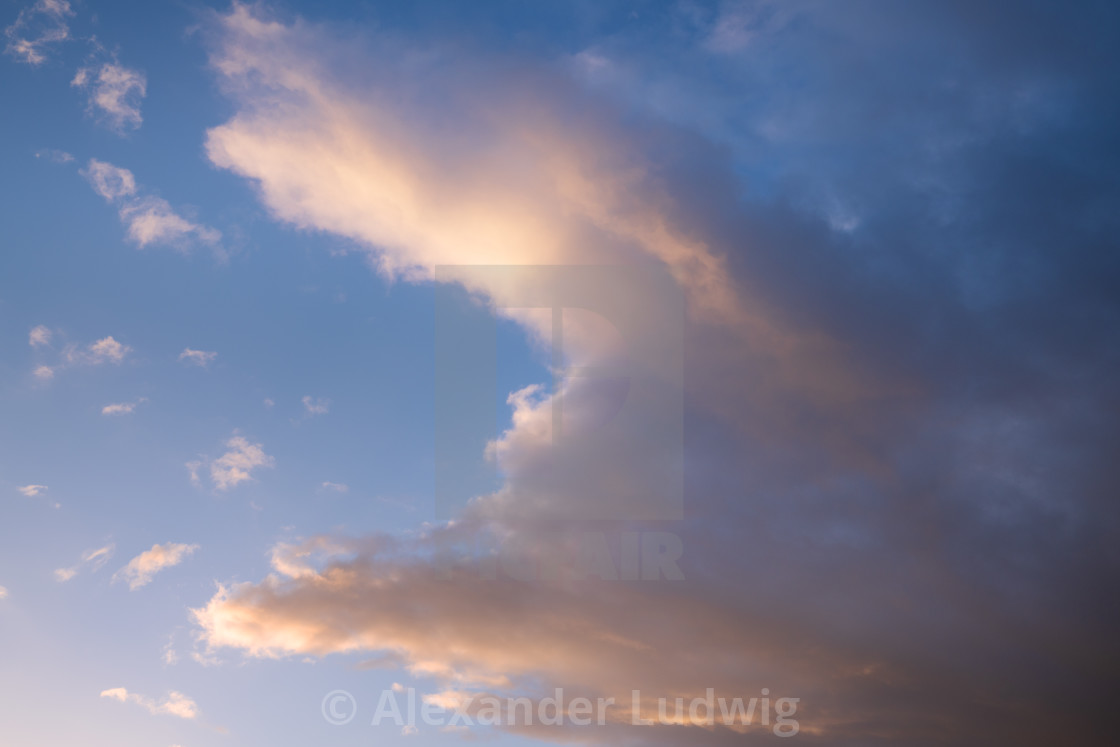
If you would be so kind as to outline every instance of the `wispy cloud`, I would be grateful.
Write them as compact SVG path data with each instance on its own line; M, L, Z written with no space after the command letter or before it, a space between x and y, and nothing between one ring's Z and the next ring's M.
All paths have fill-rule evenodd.
M142 249L154 244L166 245L185 250L195 243L200 243L215 247L221 239L221 233L215 229L189 220L176 212L166 200L157 196L140 194L132 171L93 158L81 172L96 192L108 202L117 205L119 217L126 228L129 239Z
M83 568L88 566L91 572L95 572L101 569L112 556L116 546L111 543L105 546L84 552L78 563L70 567L57 569L54 572L56 580L61 583L67 582L76 576Z
M190 349L189 347L184 349L177 359L180 361L184 361L190 364L205 368L218 356L217 352Z
M111 129L119 133L138 128L142 122L140 106L147 89L146 76L141 72L121 65L115 60L80 68L71 82L72 86L86 90L88 94L87 110L93 113Z
M100 693L101 697L116 700L123 703L131 703L141 706L154 715L170 715L189 720L195 719L198 714L198 707L194 700L181 693L172 690L161 702L136 693L130 693L124 688L113 688L105 690Z
M148 400L142 397L133 402L109 404L103 407L101 411L102 415L111 416L124 415L133 413L137 407Z
M275 458L265 453L261 443L252 443L242 436L235 435L226 442L227 451L221 456L211 461L205 460L198 460L187 463L192 483L196 485L201 485L200 471L207 466L210 478L215 490L225 491L243 482L252 480L254 470L273 467Z
M308 395L302 398L303 405L308 416L315 416L329 413L330 407L330 400L322 398L314 398Z
M132 352L132 348L116 340L112 336L108 336L86 346L69 345L63 351L63 356L66 362L71 365L84 365L95 366L107 363L120 364Z
M320 489L326 491L331 491L341 493L346 493L350 490L347 484L325 481L321 484Z
M164 545L155 544L150 549L133 558L126 566L114 574L113 581L127 581L130 590L136 590L148 584L156 573L179 564L199 548L197 544L168 543Z
M74 156L68 152L56 149L42 149L35 153L35 158L47 160L53 163L62 164L74 161Z
M52 331L44 325L39 325L32 329L29 334L29 343L31 347L36 348L49 346L53 335Z
M118 365L122 363L132 351L131 347L117 340L111 335L82 346L76 343L66 344L51 363L41 363L33 368L33 375L40 381L49 381L60 371L71 367L98 366L108 363ZM31 330L28 341L34 349L41 349L49 346L53 336L52 331L42 325Z
M0 585L0 600L3 600L7 598L9 594L6 588Z
M48 486L44 485L32 484L30 485L20 486L16 489L23 495L29 497L35 497L48 490Z
M7 40L6 53L27 64L38 65L47 60L47 49L51 46L71 38L67 18L74 14L67 0L38 0L33 5L21 11L14 22L4 30Z

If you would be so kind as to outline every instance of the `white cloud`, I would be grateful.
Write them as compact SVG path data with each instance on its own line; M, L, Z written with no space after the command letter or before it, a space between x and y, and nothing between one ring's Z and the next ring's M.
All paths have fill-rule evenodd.
M221 240L221 233L210 227L190 221L177 213L165 199L156 196L139 194L135 178L131 171L91 158L86 168L80 172L90 183L94 190L108 202L117 204L120 218L127 230L128 237L141 248L154 244L169 245L185 249L196 241L213 246Z
M44 485L30 484L32 485L20 486L16 489L23 495L29 497L35 497L48 490L48 486Z
M29 345L34 348L49 346L53 334L50 329L43 325L39 325L32 329L29 334Z
M253 471L259 468L269 468L274 466L274 459L264 452L262 444L249 442L245 437L235 435L226 442L227 452L213 461L198 460L186 463L192 484L201 485L200 470L208 465L210 478L216 490L225 491L239 484L253 479Z
M56 580L61 583L67 582L76 576L84 566L89 566L92 573L101 569L113 555L116 546L111 543L105 546L84 552L79 562L72 567L56 569L54 573Z
M172 567L180 563L200 547L196 544L191 545L176 543L168 543L164 545L154 544L150 550L142 553L133 559L123 568L116 573L113 578L114 582L121 580L127 581L130 590L135 590L149 583L154 575L164 569Z
M4 587L0 585L0 600L6 599L9 595L8 590Z
M191 238L196 238L203 243L213 245L220 241L221 235L217 230L188 220L175 212L166 200L153 196L147 196L132 201L120 208L120 219L126 224L129 236L139 247L144 248L151 244L182 245Z
M309 416L321 415L329 413L330 404L330 400L321 398L313 398L310 396L304 396L302 400L305 410Z
M73 343L65 345L59 354L58 359L50 364L40 364L33 369L33 375L41 381L47 381L53 378L59 371L70 367L83 366L97 366L108 363L120 365L132 351L131 347L118 341L113 336L108 336L83 346ZM37 327L30 333L30 344L37 348L45 346L51 338L50 331L43 327Z
M74 156L67 152L56 149L44 149L36 152L35 155L36 158L44 159L59 164L73 162Z
M136 191L136 184L134 176L130 171L96 159L91 159L88 163L86 168L80 172L90 183L96 192L108 202L112 202L124 197L133 195Z
M129 414L133 413L137 406L147 401L147 398L141 398L133 402L109 404L103 407L101 411L102 415L112 416Z
M115 61L103 63L99 68L92 66L80 68L70 84L75 87L87 89L89 93L88 108L91 112L97 112L102 120L112 129L119 132L138 128L142 122L140 103L146 93L146 78L142 72L122 66Z
M350 487L346 484L330 482L331 481L326 481L321 484L321 489L331 491L342 493L347 493Z
M119 364L132 352L132 348L116 340L111 335L94 342L83 348L70 344L63 352L66 362L72 365L99 365L107 363Z
M170 715L189 720L198 717L198 706L192 699L181 693L174 691L169 692L163 700L158 702L152 699L136 693L130 693L124 688L113 688L100 692L101 697L116 700L123 703L131 703L141 706L154 715Z
M217 352L194 350L188 347L179 355L178 360L187 362L205 368L218 356Z
M66 19L74 14L67 0L38 0L35 4L21 11L14 22L4 30L8 41L5 52L28 64L37 65L46 60L46 50L48 46L65 41L70 38L69 27Z

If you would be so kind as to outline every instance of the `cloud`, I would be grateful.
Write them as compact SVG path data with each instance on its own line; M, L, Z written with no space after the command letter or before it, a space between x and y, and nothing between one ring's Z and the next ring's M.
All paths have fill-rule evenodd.
M34 348L49 346L53 334L51 330L43 325L39 325L32 329L29 334L29 345Z
M322 398L314 398L310 396L305 396L301 399L307 416L312 416L321 415L329 413L330 405L330 400Z
M189 220L177 213L165 199L156 196L140 194L134 177L130 171L93 158L81 172L97 193L107 201L118 206L120 219L126 227L128 236L140 249L154 244L171 246L184 250L197 243L216 247L221 238L221 233L215 229Z
M125 197L134 195L136 191L136 184L134 176L130 171L96 159L91 159L82 173L97 193L108 202L113 202Z
M38 0L34 4L20 11L15 21L4 30L7 41L5 52L28 64L38 65L46 61L48 48L71 38L67 18L74 14L67 0Z
M254 470L274 467L275 459L264 452L262 443L252 443L242 436L235 435L226 442L227 451L221 456L211 461L200 460L187 463L192 483L198 486L201 482L200 471L203 467L208 467L210 479L216 490L225 491L239 484L252 480Z
M105 690L100 693L101 697L116 700L123 703L131 703L141 706L153 715L169 715L188 720L192 720L198 717L198 708L196 703L190 698L181 693L174 691L169 692L165 698L158 702L152 699L136 693L130 693L124 688L114 688Z
M1117 661L1116 613L1100 606L1100 590L1117 584L1113 417L1117 266L1106 250L1116 238L1116 48L1106 33L1117 11L1102 3L1073 16L1046 4L1027 7L1014 26L965 4L922 3L866 9L796 2L774 15L766 4L676 5L657 19L585 44L598 75L572 81L517 54L472 60L471 50L382 34L362 38L299 20L283 23L241 4L219 19L212 61L237 112L206 138L210 160L250 180L278 221L359 241L384 273L425 280L436 265L660 263L687 296L686 438L676 451L656 428L620 434L643 457L641 470L592 460L557 475L553 404L564 404L565 432L579 440L611 401L588 380L515 392L511 426L487 450L502 466L502 486L470 500L448 523L401 536L325 537L273 547L272 572L254 583L227 584L192 614L208 652L227 648L258 657L376 654L456 689L537 695L555 685L628 701L631 688L667 697L769 690L813 704L805 731L825 743L1060 743L1074 721L1089 735L1106 734L1107 661ZM659 488L680 461L687 473L687 521L674 523L683 583L574 577L588 549L617 577L629 550L665 528L623 516L618 527L580 518L588 501L615 506ZM618 712L612 727L585 740L608 744L731 744L750 737L708 728L635 728ZM604 363L596 335L576 327L570 353L592 364ZM512 289L467 279L468 289L497 306ZM530 319L512 315L532 335L548 331ZM652 318L635 328L656 337Z
M133 413L136 407L148 400L145 398L141 398L133 402L109 404L103 407L101 411L103 415L111 416L124 415Z
M118 341L111 335L83 346L75 343L67 343L57 355L57 360L51 364L40 364L33 369L33 374L39 381L50 381L59 371L75 367L91 367L109 364L120 365L133 351L131 347ZM49 330L43 333L44 328L38 327L31 331L30 342L33 347L40 348L47 346L52 338Z
M31 484L29 485L17 487L17 490L23 495L29 497L35 497L48 490L48 486L44 485Z
M5 600L9 595L9 591L4 587L0 585L0 600Z
M345 484L326 481L321 484L320 488L321 490L330 491L341 493L347 493L349 490L349 486Z
M72 162L75 158L70 153L56 149L44 149L36 152L34 157L48 160L54 163L60 164Z
M140 104L146 93L147 84L145 75L139 71L125 67L114 60L99 65L80 68L70 85L89 91L88 110L97 114L108 127L118 132L137 129L142 123Z
M108 336L92 343L83 348L76 345L68 345L63 351L63 357L68 364L75 365L98 366L106 363L119 364L132 352L132 348L115 340L112 336Z
M95 572L101 569L113 555L115 548L114 543L85 552L78 563L71 567L56 569L53 574L58 582L64 583L72 579L81 571L83 567L88 566L91 572Z
M194 350L186 347L179 356L178 360L187 362L194 365L205 368L218 356L217 352L211 352L199 350Z
M174 567L200 548L196 543L191 545L175 543L168 543L163 545L156 544L149 550L142 553L133 559L123 568L114 575L113 581L126 580L130 590L137 590L150 582L155 574L166 568Z

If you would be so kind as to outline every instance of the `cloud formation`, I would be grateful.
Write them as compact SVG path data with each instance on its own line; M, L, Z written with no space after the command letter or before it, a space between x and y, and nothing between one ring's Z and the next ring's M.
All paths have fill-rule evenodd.
M30 484L32 485L20 486L16 489L23 495L29 497L34 497L40 495L48 490L48 486L44 485Z
M1106 712L1117 615L1098 600L1118 579L1111 420L1118 269L1113 257L1117 125L1115 44L1091 30L1116 22L1115 11L1100 3L1074 16L1046 4L1022 8L1012 28L998 12L961 3L858 6L731 3L715 7L675 6L662 16L579 45L564 74L504 49L481 61L458 47L274 19L242 4L217 20L212 61L237 113L207 135L211 162L251 180L278 221L359 241L386 274L428 279L436 265L659 263L687 296L686 520L673 525L684 583L626 580L626 549L658 526L580 520L587 501L610 505L657 488L673 460L672 445L639 430L627 433L649 468L618 470L587 459L587 469L555 474L553 403L562 402L578 437L611 400L586 379L522 391L511 398L513 424L488 450L502 464L503 487L472 499L453 521L411 536L323 537L273 548L273 573L256 583L228 584L193 614L206 646L262 657L350 654L382 656L453 689L539 695L558 685L627 700L631 688L670 697L769 690L813 704L802 735L829 745L1051 743L1067 738L1072 714L1089 742L1107 743ZM741 744L744 735L706 728L632 727L618 714L610 729L580 738L607 744ZM569 352L587 365L605 363L601 335L575 326ZM462 284L496 307L519 290L467 277ZM511 312L532 336L547 328Z
M84 567L88 566L91 572L96 572L104 566L112 556L115 550L115 545L111 543L102 547L87 551L83 553L79 562L73 566L54 570L54 576L58 582L64 583L74 578Z
M169 715L188 720L196 719L198 715L198 706L190 697L175 691L170 691L166 697L158 701L136 693L130 693L124 688L112 688L101 692L100 697L141 706L153 715Z
M141 398L133 402L119 403L115 403L104 406L101 410L102 415L111 416L115 416L131 414L141 404L148 400L145 398Z
M158 572L177 565L200 548L197 544L168 543L164 545L155 544L150 549L133 558L126 566L113 575L113 581L127 581L130 590L135 590L147 585Z
M177 213L166 200L157 196L140 194L132 171L92 158L81 172L97 193L108 202L118 205L119 217L126 228L129 239L142 249L152 245L166 245L185 251L197 243L216 247L221 238L221 233L215 229L189 220Z
M323 415L329 413L330 407L330 400L322 398L314 398L309 395L302 398L302 403L304 407L305 413L309 416Z
M208 367L211 362L217 358L217 352L197 350L193 350L188 347L183 350L179 355L178 360L204 368Z
M51 330L45 326L39 325L32 329L29 334L29 343L32 348L46 347L50 345L53 334Z
M114 60L102 64L80 68L71 82L71 86L88 91L88 111L92 112L111 129L120 133L139 128L142 123L140 107L147 90L146 77L142 72L125 67Z
M35 66L46 61L49 48L71 38L67 19L75 14L67 0L37 0L34 4L20 11L15 21L3 31L8 42L4 51L22 62Z
M203 467L207 468L212 485L216 490L225 491L242 483L252 480L254 470L274 467L275 459L264 452L262 444L252 442L241 436L235 435L226 442L227 451L221 456L211 461L194 461L187 464L193 484L201 484L199 472Z

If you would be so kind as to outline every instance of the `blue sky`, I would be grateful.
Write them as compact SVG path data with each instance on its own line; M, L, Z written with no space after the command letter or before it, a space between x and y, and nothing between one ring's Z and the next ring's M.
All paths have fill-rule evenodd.
M784 742L769 725L635 724L665 697L796 697L801 740L823 745L1047 743L1076 731L1078 744L1107 743L1099 708L1113 676L1117 522L1114 461L1118 202L1117 11L1105 3L670 2L229 4L14 0L1 5L0 307L0 730L6 743L188 746L551 741L639 745ZM646 698L588 729L519 724L462 731L369 725L378 697L396 685L462 708L486 695ZM359 715L342 727L323 717L325 694L352 693ZM580 564L601 547L617 572ZM552 356L560 319L564 354ZM477 560L498 557L493 578ZM439 336L453 317L457 339Z

